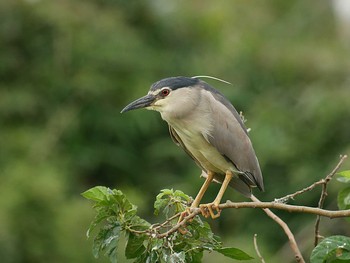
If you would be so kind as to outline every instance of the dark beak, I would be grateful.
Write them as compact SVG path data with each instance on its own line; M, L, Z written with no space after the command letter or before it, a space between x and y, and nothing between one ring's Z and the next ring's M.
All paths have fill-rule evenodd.
M140 98L132 102L125 107L121 112L122 113L133 110L141 108L144 108L149 106L154 102L156 97L153 95L147 95L145 96Z

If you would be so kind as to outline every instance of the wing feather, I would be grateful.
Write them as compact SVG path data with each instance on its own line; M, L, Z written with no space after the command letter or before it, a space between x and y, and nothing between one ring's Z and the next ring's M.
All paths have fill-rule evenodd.
M260 167L253 148L246 129L238 113L229 101L219 92L211 92L212 96L211 104L212 112L216 113L215 118L213 118L213 129L209 138L209 142L217 148L219 152L233 163L238 170L242 172L238 177L248 185L253 187L256 186L263 191L263 181ZM222 103L215 103L216 100Z

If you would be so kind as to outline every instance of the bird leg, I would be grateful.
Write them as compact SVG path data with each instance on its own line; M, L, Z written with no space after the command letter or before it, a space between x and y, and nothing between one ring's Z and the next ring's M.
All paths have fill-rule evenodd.
M208 175L205 181L197 195L191 206L191 208L197 208L199 206L200 202L204 195L204 194L207 190L214 177L214 173L210 171L208 171L207 174Z
M210 171L208 171L207 174L208 175L206 179L198 193L194 201L192 202L191 207L185 208L187 209L183 212L182 212L178 221L178 223L182 221L187 215L191 213L191 209L193 208L197 208L199 206L200 202L208 188L214 177L214 173ZM204 213L203 216L205 216Z
M209 215L214 219L218 218L220 215L221 211L218 207L220 203L224 193L227 187L233 176L233 174L231 171L227 171L223 182L218 194L215 199L212 203L204 204L203 204L199 206L201 210L203 216L208 217L209 217ZM213 210L214 209L218 212L215 214ZM209 210L209 214L208 212Z

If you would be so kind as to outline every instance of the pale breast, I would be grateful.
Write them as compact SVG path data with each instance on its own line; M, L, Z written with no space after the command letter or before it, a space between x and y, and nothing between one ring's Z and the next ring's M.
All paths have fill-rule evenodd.
M178 129L173 126L175 130L179 136L186 147L191 153L206 170L224 174L228 170L234 171L235 169L232 163L227 161L217 150L215 147L210 144L203 134L195 131L191 131L191 129Z

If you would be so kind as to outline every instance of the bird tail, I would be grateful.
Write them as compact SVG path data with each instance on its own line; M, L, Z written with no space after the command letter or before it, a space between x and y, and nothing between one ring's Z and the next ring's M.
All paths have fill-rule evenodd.
M249 198L251 198L252 194L252 191L250 186L245 182L238 177L236 176L234 176L231 180L229 184L229 185L242 194L246 197Z

